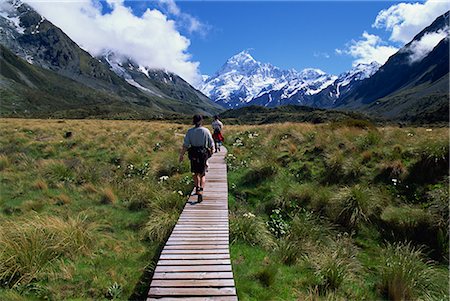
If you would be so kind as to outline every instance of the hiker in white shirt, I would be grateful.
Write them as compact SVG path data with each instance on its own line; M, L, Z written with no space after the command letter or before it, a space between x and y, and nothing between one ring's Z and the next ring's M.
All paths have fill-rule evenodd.
M191 165L191 171L193 174L194 183L196 191L195 192L198 196L198 200L199 204L203 200L202 196L206 180L205 174L207 166L207 160L212 155L213 141L210 131L206 128L202 126L203 118L202 116L197 114L193 116L193 121L194 127L188 130L185 136L183 145L180 152L179 162L183 162L184 154L187 150Z

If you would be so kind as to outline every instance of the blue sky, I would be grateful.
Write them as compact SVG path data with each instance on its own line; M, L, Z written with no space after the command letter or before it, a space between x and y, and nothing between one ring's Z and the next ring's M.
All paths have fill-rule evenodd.
M390 33L383 29L372 28L372 24L380 11L387 8L399 2L373 1L179 1L175 3L183 12L192 16L204 24L205 29L201 33L196 32L192 33L180 25L179 31L189 38L191 43L188 50L194 61L200 62L200 73L211 75L220 68L227 58L245 49L249 49L254 58L263 62L268 62L285 69L293 68L299 70L310 67L319 68L329 73L338 74L351 68L354 58L347 54L338 55L334 49L344 49L348 43L361 37L363 31L367 30L387 41ZM154 3L134 1L124 3L132 8L135 14L139 15L149 7L159 7ZM395 46L402 46L398 43L390 43Z
M197 17L210 26L205 35L192 34L190 50L194 59L200 62L200 68L203 73L212 74L223 64L228 57L244 49L251 49L250 53L258 60L271 63L276 66L286 69L293 68L299 70L309 67L319 68L330 73L338 73L350 69L353 58L348 55L336 55L335 49L344 47L350 40L358 38L364 29L370 29L377 14L381 9L389 7L389 3L381 2L196 2L192 3L180 2L179 7ZM387 37L386 31L376 30L380 35Z

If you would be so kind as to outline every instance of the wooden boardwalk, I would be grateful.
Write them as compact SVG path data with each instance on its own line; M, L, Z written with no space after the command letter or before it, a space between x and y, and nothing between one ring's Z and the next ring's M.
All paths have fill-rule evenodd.
M191 196L184 209L159 258L151 284L147 300L180 300L203 301L210 300L237 301L236 293L230 259L229 246L228 199L227 174L225 159L226 152L223 147L221 152L214 154L209 160L209 171L206 176L207 180L202 203L196 203L198 196Z

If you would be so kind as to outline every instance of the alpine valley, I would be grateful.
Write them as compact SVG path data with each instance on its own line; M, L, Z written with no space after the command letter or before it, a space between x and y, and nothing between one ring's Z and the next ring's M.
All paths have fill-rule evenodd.
M89 117L106 118L166 118L176 113L189 114L196 112L207 114L219 112L223 109L174 73L138 65L130 59L106 50L102 57L93 57L81 48L61 30L35 11L32 7L18 0L1 2L0 7L0 65L0 95L2 99L0 109L2 116L60 117L83 118Z
M178 118L180 114L200 113L210 115L229 109L238 109L253 105L269 108L288 105L297 105L321 109L356 111L378 118L399 121L422 123L449 122L449 75L448 12L439 17L382 65L375 62L368 64L358 64L348 71L338 75L328 74L320 69L308 68L301 71L281 69L273 65L255 60L247 50L232 56L213 76L205 76L201 84L194 87L174 73L141 65L124 55L105 49L101 55L94 57L69 38L63 31L20 0L8 0L0 2L0 115L14 117L106 118L130 118L135 119ZM431 49L420 49L422 39L437 33L445 33L445 37Z

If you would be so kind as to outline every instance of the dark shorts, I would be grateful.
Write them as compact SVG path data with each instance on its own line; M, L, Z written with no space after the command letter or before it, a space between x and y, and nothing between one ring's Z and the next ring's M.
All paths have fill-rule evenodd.
M199 174L204 174L206 169L206 164L208 157L208 152L206 148L190 148L188 151L190 161L191 165L191 172Z

